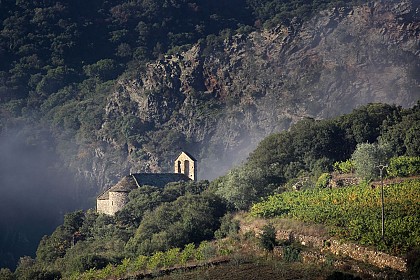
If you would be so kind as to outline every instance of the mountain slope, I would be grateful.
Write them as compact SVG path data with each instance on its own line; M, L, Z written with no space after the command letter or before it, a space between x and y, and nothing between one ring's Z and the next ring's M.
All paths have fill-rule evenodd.
M107 144L105 149L119 147L126 153L120 160L128 168L155 171L169 168L169 161L179 148L187 148L197 156L201 164L199 178L212 178L224 172L232 163L244 158L260 139L273 132L288 128L290 124L306 116L317 118L330 117L349 112L357 106L371 102L383 102L405 106L413 106L420 97L419 77L420 63L418 1L383 1L352 8L335 8L321 12L308 21L292 20L289 26L279 26L273 29L253 32L249 34L223 34L223 39L210 37L185 52L174 55L167 55L160 60L147 65L146 70L137 77L120 80L116 90L108 100L104 122L99 133ZM119 122L131 123L127 136L110 137L109 131Z

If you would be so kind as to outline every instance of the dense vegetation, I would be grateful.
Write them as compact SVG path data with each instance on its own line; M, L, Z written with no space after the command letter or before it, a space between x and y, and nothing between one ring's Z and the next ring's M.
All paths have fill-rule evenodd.
M114 79L128 69L135 71L144 66L144 62L157 58L167 52L175 52L212 34L218 35L223 30L233 32L239 28L249 30L266 22L277 23L285 23L295 16L306 18L318 10L334 5L345 5L344 1L325 0L309 1L296 0L292 1L255 1L249 0L221 1L192 1L184 0L168 1L164 0L154 1L91 1L87 3L83 1L15 1L7 0L1 2L0 22L1 26L0 54L3 63L0 67L0 102L19 99L27 103L16 106L32 108L45 102L51 95L66 88L67 97L59 101L84 100L86 96L78 94L74 97L71 92L77 84L86 86Z
M41 146L55 155L49 166L50 173L61 174L57 169L84 169L83 164L89 165L89 153L110 137L122 146L131 143L152 149L164 157L169 153L167 147L186 147L189 143L185 136L169 130L160 131L153 124L140 122L129 114L122 116L99 133L103 123L105 104L118 79L142 74L147 62L178 52L198 42L206 51L203 55L211 53L212 48L236 32L245 32L278 24L306 18L318 10L333 5L349 5L360 1L323 0L263 1L246 0L224 1L161 0L157 1L20 1L0 0L0 135L10 135L13 130L21 137L25 151ZM304 120L293 126L290 131L273 135L262 142L246 164L233 170L207 187L207 183L193 187L201 191L184 190L189 186L179 185L164 191L152 187L133 192L129 205L114 218L98 215L92 212L77 212L67 215L63 223L49 236L44 237L39 246L36 259L22 258L15 274L22 278L34 278L37 273L68 273L119 262L125 257L146 254L212 238L226 209L246 209L254 202L276 190L283 191L296 177L309 178L306 182L311 187L320 173L331 170L332 163L349 159L358 144L377 141L378 136L390 145L396 156L419 156L419 105L409 110L387 105L374 104L358 109L351 114L331 121ZM15 232L1 231L0 242L4 244L21 237ZM106 154L110 162L126 151L117 150ZM55 159L60 157L66 160L67 166ZM208 108L218 108L211 99ZM165 242L149 242L166 237ZM81 240L73 246L73 238ZM162 219L162 226L155 226Z
M210 50L221 41L237 32L248 32L265 24L270 25L288 22L293 17L305 18L320 9L333 5L344 5L343 1L326 0L264 1L239 0L231 1L190 1L186 0L168 1L89 1L33 1L29 2L8 0L0 2L0 57L2 61L0 68L0 130L4 131L24 121L46 123L57 141L57 149L67 160L76 159L82 164L86 151L78 151L78 145L87 149L93 144L99 145L102 138L110 136L121 144L127 142L139 145L156 145L157 152L163 152L162 158L166 157L166 142L160 143L162 133L155 134L153 124L140 122L129 115L121 117L101 134L96 134L103 123L104 109L108 95L114 87L118 77L128 77L143 73L146 63L168 53L175 53L198 42L206 49ZM184 146L189 142L182 136L178 136L174 144Z
M146 63L161 58L166 54L175 54L198 42L206 50L202 55L207 55L226 38L238 32L246 33L252 30L289 22L292 17L307 18L318 10L332 5L349 5L358 1L345 2L335 0L253 1L249 0L215 1L162 0L156 1L79 1L24 1L2 0L0 4L0 120L0 147L4 140L15 141L18 137L21 149L28 154L40 153L52 155L46 168L50 173L77 175L75 196L65 198L76 202L48 213L48 219L41 218L54 226L62 220L60 212L91 204L99 185L105 185L116 179L114 175L121 172L118 160L125 155L127 144L136 145L138 152L133 157L141 160L148 150L162 158L172 159L174 151L167 147L188 148L192 146L188 139L180 133L164 129L157 124L141 122L130 114L116 117L108 126L103 127L105 110L108 98L119 80L143 74ZM7 219L1 219L1 226L8 229L0 233L0 251L8 256L0 259L0 264L13 267L20 253L33 251L34 243L23 241L40 238L37 227L41 227L40 223L25 222L21 229L11 229ZM103 150L107 162L118 162L107 167L106 182L101 182L86 173L92 169L92 154ZM210 99L203 107L211 113L220 109L221 100ZM8 203L1 203L1 211L6 212ZM108 139L112 144L112 148L106 149ZM127 111L136 110L127 104ZM12 153L13 158L25 158Z
M150 256L140 255L133 259L127 258L122 261L120 265L115 265L109 264L101 270L93 268L83 273L76 273L71 276L71 279L79 280L82 279L105 279L108 277L118 277L130 275L145 275L148 273L171 268L175 266L183 267L187 267L188 264L194 262L194 264L207 262L209 260L229 254L229 251L223 246L216 246L206 241L203 241L196 247L194 243L189 243L182 249L176 247L166 251L165 252L159 251Z
M361 149L367 145L368 149L375 149L376 145L388 147L387 159L400 156L418 157L420 153L420 143L418 135L420 126L420 105L406 110L396 106L380 104L370 104L354 110L351 114L345 115L329 120L304 119L296 124L291 126L290 130L267 136L250 155L246 163L230 171L224 176L214 181L214 185L217 185L217 193L238 209L246 209L254 202L276 190L280 192L297 183L307 187L314 187L319 177L323 173L333 171L334 166L343 161L342 165ZM374 174L369 173L370 179L378 177L379 171L375 166L375 160L368 158L365 151L359 161L363 163L370 162L369 168ZM358 172L360 173L367 170L366 166ZM387 162L376 162L376 164L384 164Z
M65 215L64 223L60 226L49 236L44 236L39 245L35 263L30 257L22 258L14 275L19 279L33 279L44 273L49 273L68 277L72 274L94 268L99 269L111 264L118 264L125 258L136 259L139 255L150 256L159 251L165 251L175 248L182 248L189 243L193 242L197 244L204 240L212 239L216 230L220 227L220 218L225 214L225 206L221 199L206 191L209 183L204 181L202 182L174 183L163 189L146 186L130 193L131 200L125 209L113 217L97 213L91 210L86 212L78 211Z
M380 232L380 209L379 188L370 188L370 180L378 177L377 172L357 186L335 189L325 188L331 178L329 171L348 173L358 169L356 153L361 153L362 161L375 165L375 157L361 147L367 145L374 150L387 139L387 146L394 146L386 176L414 176L420 174L420 158L418 154L418 137L413 137L417 132L410 129L419 124L419 106L408 109L382 104L370 104L351 113L332 120L320 121L305 119L295 125L288 131L273 135L262 141L246 163L210 183L206 181L168 184L164 189L147 186L131 191L129 203L113 217L89 211L79 211L67 214L63 223L49 236L45 236L40 242L35 260L27 257L21 259L15 274L19 279L29 279L47 273L69 277L74 273L78 275L86 270L106 268L102 273L116 273L118 266L125 271L136 268L150 269L154 266L168 267L163 258L165 254L174 255L170 262L184 263L181 257L185 246L197 245L206 240L221 238L236 232L238 228L237 222L232 221L231 210L251 208L251 213L264 217L287 217L304 221L328 225L333 235L367 245L374 245L391 253L403 255L419 244L420 219L412 213L419 213L419 179L389 185L385 188L386 206L386 240L382 242ZM290 185L303 180L303 192L288 191ZM264 246L271 248L274 241L268 236ZM224 253L205 247L216 256ZM267 200L252 205L268 195ZM399 127L405 127L404 131L398 130Z
M420 244L420 217L414 213L420 213L420 179L406 181L402 183L389 184L385 185L385 243L381 239L381 210L380 187L373 188L364 184L351 187L332 189L314 189L298 192L287 192L271 196L266 200L252 206L251 213L258 216L267 217L289 217L303 221L328 225L332 234L338 237L353 240L364 245L372 245L396 255L404 255L413 248Z

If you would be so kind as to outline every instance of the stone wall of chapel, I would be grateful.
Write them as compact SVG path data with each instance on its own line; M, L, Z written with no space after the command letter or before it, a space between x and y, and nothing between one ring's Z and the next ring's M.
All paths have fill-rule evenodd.
M101 200L97 199L97 211L98 213L109 214L109 200Z
M109 192L109 215L113 215L118 211L119 211L125 206L129 199L128 197L128 193L124 192Z

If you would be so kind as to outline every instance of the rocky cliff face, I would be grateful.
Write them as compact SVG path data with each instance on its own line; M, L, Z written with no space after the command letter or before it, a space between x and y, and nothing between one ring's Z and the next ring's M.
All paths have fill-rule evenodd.
M112 151L119 151L118 159L112 162L119 165L121 173L132 171L170 171L170 161L181 148L187 149L197 157L199 162L199 178L213 178L220 175L235 163L245 158L261 139L271 133L287 129L290 124L304 117L327 118L350 112L354 108L370 102L381 102L409 106L414 105L420 97L420 1L378 1L352 8L337 8L324 11L305 23L294 19L289 26L279 26L270 30L257 31L247 35L225 36L225 40L206 43L198 43L186 52L165 57L149 65L137 77L121 80L109 100L106 110L106 119L99 134L103 141L103 147L98 147L95 154L96 173L107 174L110 156L105 155ZM124 144L109 132L119 118L132 120Z

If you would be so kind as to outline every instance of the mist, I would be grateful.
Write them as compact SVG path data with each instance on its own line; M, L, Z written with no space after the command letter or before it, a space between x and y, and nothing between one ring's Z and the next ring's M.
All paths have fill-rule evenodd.
M35 256L37 246L43 235L51 234L57 225L61 224L65 213L82 208L86 203L77 193L77 183L73 175L65 169L64 161L59 158L54 149L54 144L49 135L48 131L37 131L26 127L14 130L9 130L0 137L0 226L0 267L7 267L13 270L21 256Z
M233 145L228 147L222 148L218 151L212 151L204 153L201 153L205 155L198 161L198 176L200 180L213 180L228 173L231 169L239 166L245 163L250 153L255 150L258 144L266 135L260 135L257 133L250 134L250 132L244 129L239 128L238 138L235 140ZM206 148L201 147L205 150ZM207 150L209 150L208 146Z

